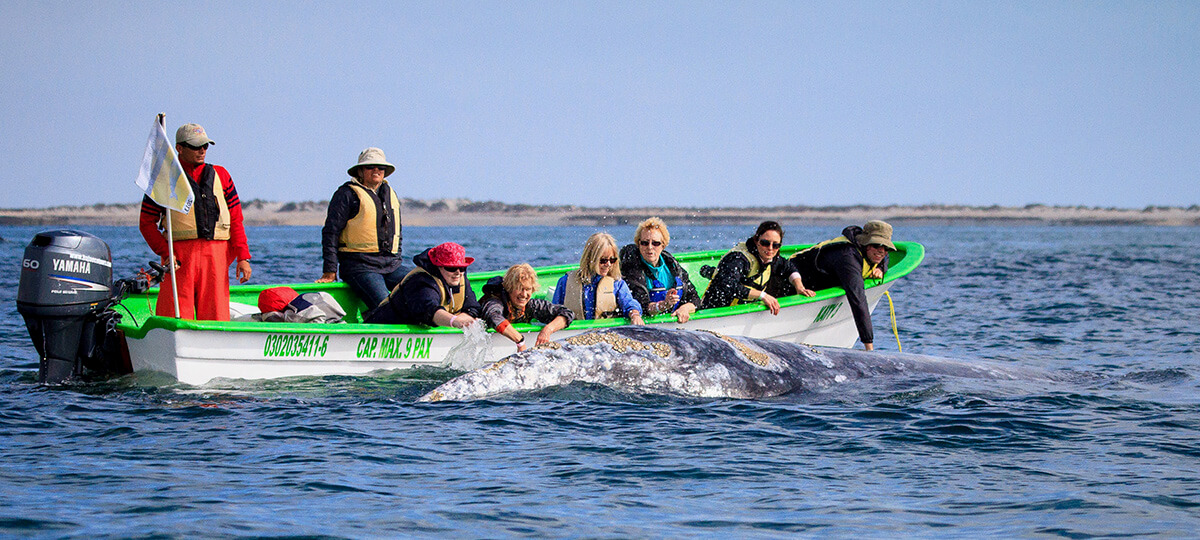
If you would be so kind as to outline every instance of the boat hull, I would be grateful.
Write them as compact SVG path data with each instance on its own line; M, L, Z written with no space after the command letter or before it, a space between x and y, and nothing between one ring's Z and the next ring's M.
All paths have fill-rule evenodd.
M151 294L144 300L125 301L126 307L143 309L140 325L125 323L120 325L134 373L161 372L185 384L202 385L217 379L267 379L304 376L363 375L379 371L427 366L473 369L517 352L513 342L492 331L471 336L455 329L401 325L264 323L250 322L182 321L152 316ZM756 303L696 312L687 323L678 323L669 314L650 318L647 322L657 327L697 330L834 347L852 347L858 336L852 314L842 289L820 290L815 298L789 297L780 299L781 309L777 316ZM894 275L869 283L865 293L872 312L895 279L911 271L923 256L923 248L916 244L905 245ZM578 321L553 335L556 341L599 328L619 326L626 320ZM698 277L700 262L715 263L718 252L676 255ZM539 269L539 281L554 283L567 266ZM251 301L263 287L235 291L235 300ZM349 294L340 283L319 288ZM526 327L520 329L532 341L538 328ZM310 284L292 286L300 292L318 287ZM707 281L695 276L698 287L707 287ZM358 320L355 305L347 319Z

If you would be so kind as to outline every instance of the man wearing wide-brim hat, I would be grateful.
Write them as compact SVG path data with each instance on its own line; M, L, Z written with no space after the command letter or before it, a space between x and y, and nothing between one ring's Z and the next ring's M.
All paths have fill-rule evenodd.
M395 172L395 166L388 162L382 149L371 147L360 152L357 162L346 171L352 177L336 190L329 203L326 221L322 231L323 274L316 282L325 283L334 281L340 272L342 278L366 305L367 310L375 308L404 277L401 256L401 203L385 178Z
M884 221L872 220L861 226L847 226L839 237L822 242L792 256L791 261L801 275L803 283L813 290L840 287L844 289L858 330L860 340L866 350L873 350L873 327L865 292L864 279L882 279L887 269L889 251L895 251L896 247L892 241L892 226Z
M170 220L176 265L174 282L178 289L179 313L182 319L230 321L229 298L229 267L236 260L236 276L242 284L250 279L252 271L240 200L229 172L223 167L206 162L206 150L215 143L200 125L191 123L178 127L175 150L195 197L190 213L169 212L146 196L143 200L139 221L139 230L151 249L161 257L164 265L169 264L166 219ZM172 279L162 279L155 311L156 315L170 317L175 315Z

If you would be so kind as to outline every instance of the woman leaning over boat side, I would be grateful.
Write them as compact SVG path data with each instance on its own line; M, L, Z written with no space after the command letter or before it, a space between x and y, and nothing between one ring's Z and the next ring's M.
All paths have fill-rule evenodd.
M466 272L467 267L474 262L474 258L465 256L465 249L459 244L447 242L426 250L412 258L416 268L409 272L381 304L366 317L365 322L389 324L417 324L463 328L472 324L481 313L481 308L470 285Z
M341 277L364 303L369 310L379 305L406 274L401 267L401 240L400 201L385 178L395 171L395 167L387 161L382 149L372 147L361 151L357 163L346 171L352 178L337 189L330 200L322 233L323 275L314 281L318 283L334 282L340 270Z
M624 246L620 253L621 272L633 296L645 309L648 316L671 312L680 323L686 322L702 302L686 271L666 249L671 238L666 224L659 217L652 217L640 223L635 231L634 243Z
M797 294L812 297L815 293L805 287L800 275L789 261L778 256L782 244L783 230L780 224L774 221L764 221L758 227L754 235L738 244L721 259L703 298L701 309L723 307L761 300L775 316L779 313L779 304L776 297Z
M492 277L483 287L482 316L488 325L514 342L519 353L527 348L524 337L511 324L516 323L530 323L536 321L546 324L538 334L535 345L542 345L549 342L553 333L568 326L574 318L574 314L563 305L555 304L540 298L531 298L538 288L537 274L531 265L523 263L511 266L503 276Z
M591 235L586 241L578 269L569 272L559 279L554 292L553 303L564 305L575 314L587 320L626 316L634 325L643 325L642 307L632 296L626 283L621 277L615 239L607 233L598 232Z
M873 327L865 290L864 279L882 279L887 269L889 251L897 251L892 239L893 226L883 221L873 220L867 222L863 227L849 226L843 229L841 236L819 243L794 255L790 261L801 274L805 282L815 290L837 287L843 288L855 321L860 340L868 351L873 350Z

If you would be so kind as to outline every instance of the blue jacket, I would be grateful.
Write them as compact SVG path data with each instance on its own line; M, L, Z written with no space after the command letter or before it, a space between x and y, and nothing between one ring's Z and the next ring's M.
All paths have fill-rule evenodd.
M617 278L614 283L614 293L619 308L624 316L628 317L631 311L643 312L642 307L633 297L625 281ZM595 295L596 287L602 276L594 276L590 284L583 286L583 300L584 310L583 319L590 320L595 319ZM568 276L564 274L557 283L552 302L556 304L564 304L567 280Z

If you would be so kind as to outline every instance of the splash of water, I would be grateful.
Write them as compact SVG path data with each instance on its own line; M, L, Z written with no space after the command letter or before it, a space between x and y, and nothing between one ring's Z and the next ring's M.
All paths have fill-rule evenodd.
M477 318L472 324L463 329L463 341L451 349L447 356L448 366L452 369L463 371L471 371L490 364L491 352L491 341L482 320Z

